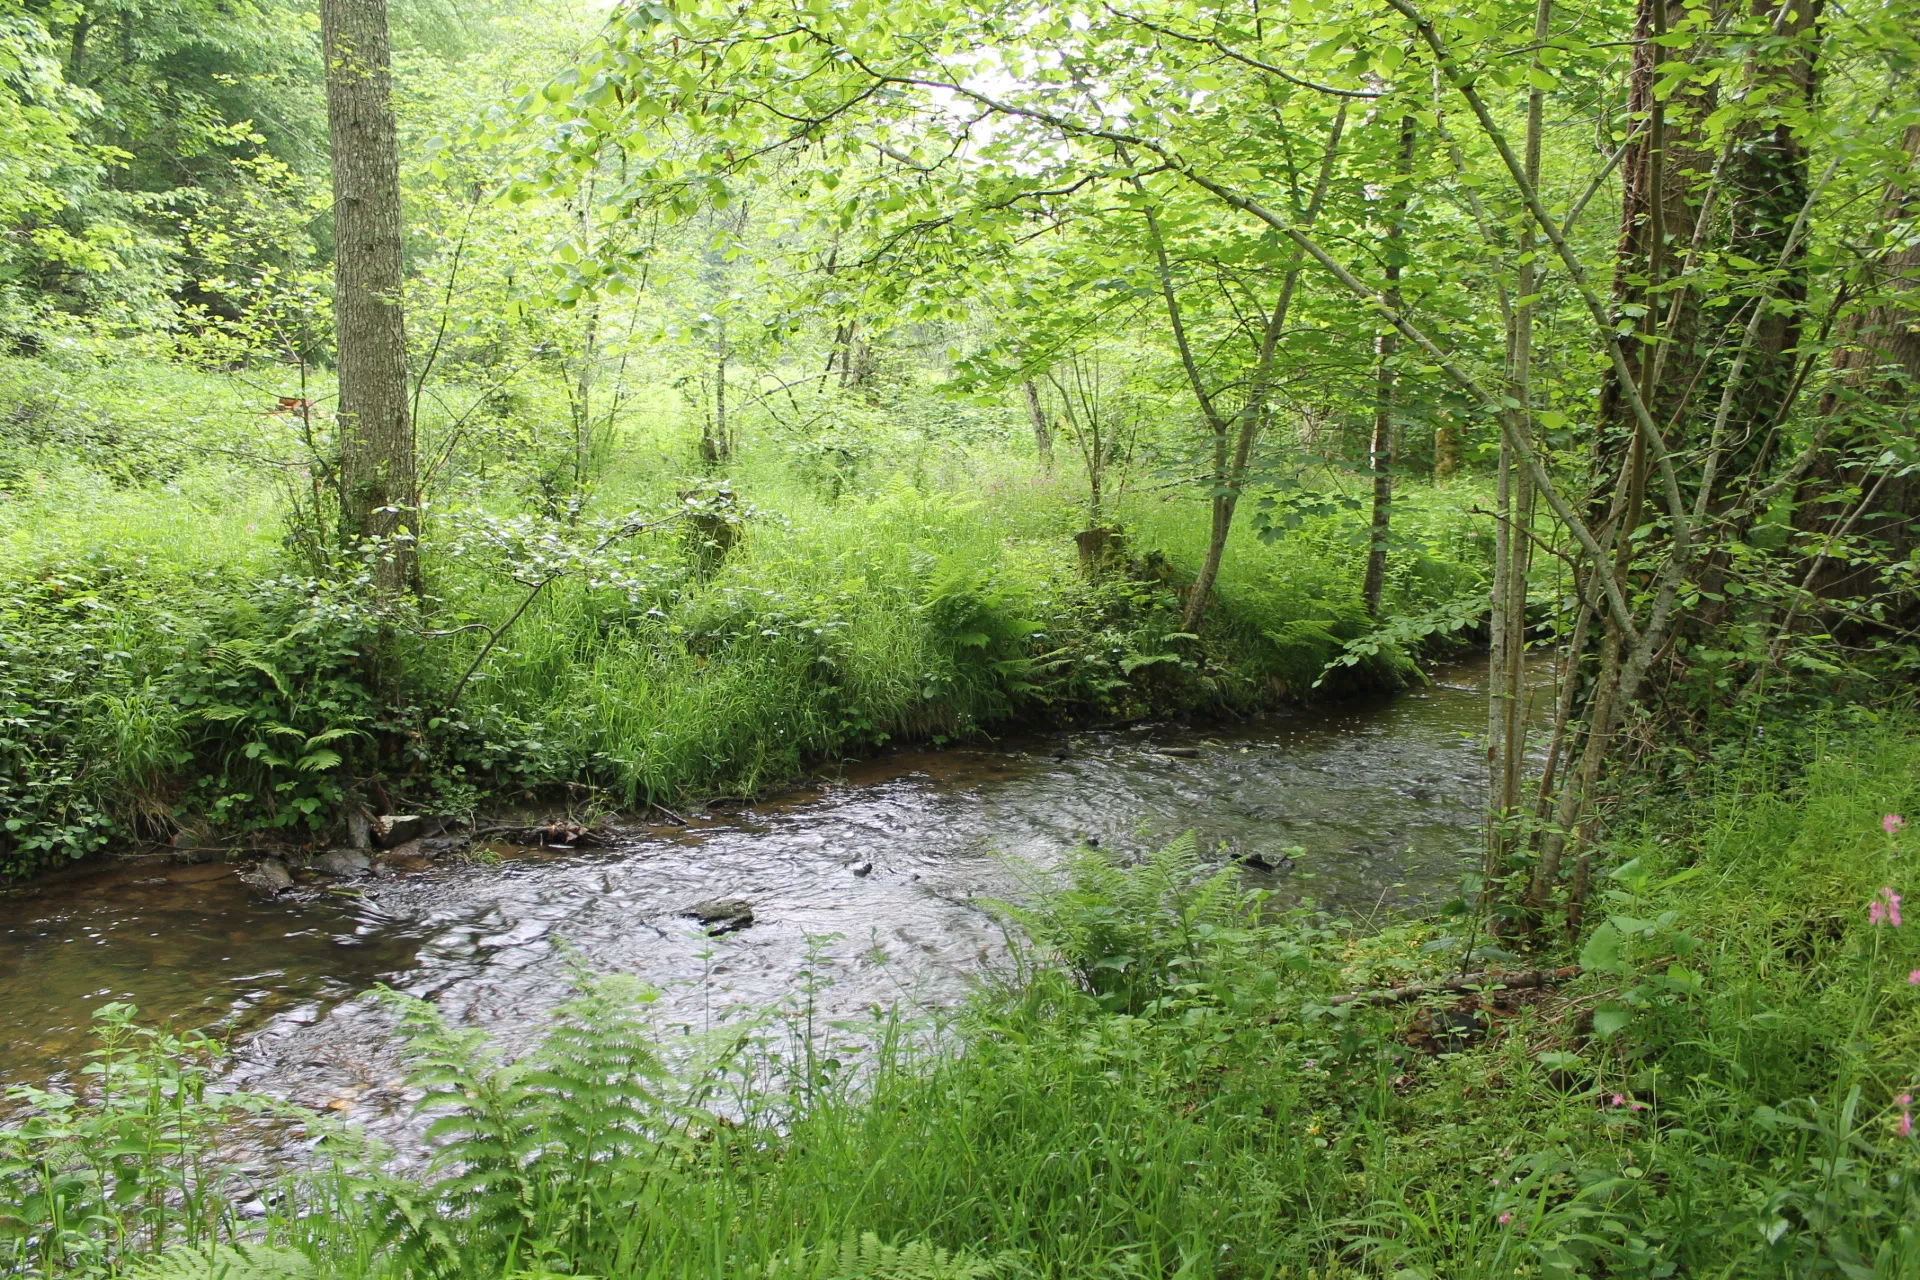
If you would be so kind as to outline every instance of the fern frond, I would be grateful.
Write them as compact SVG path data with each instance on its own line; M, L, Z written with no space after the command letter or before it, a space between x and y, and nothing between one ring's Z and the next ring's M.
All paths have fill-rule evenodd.
M205 1248L171 1249L159 1257L123 1269L120 1273L126 1280L312 1280L320 1274L312 1259L294 1250L236 1244Z
M882 1240L872 1231L856 1235L850 1230L845 1238L776 1259L760 1273L757 1280L987 1280L1003 1268L998 1260L983 1259L967 1253L947 1251L924 1240L911 1240L899 1246Z

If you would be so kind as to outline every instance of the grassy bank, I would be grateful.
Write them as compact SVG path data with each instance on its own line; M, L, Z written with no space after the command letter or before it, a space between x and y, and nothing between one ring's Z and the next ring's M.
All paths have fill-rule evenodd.
M290 422L241 410L219 380L157 365L150 383L115 365L78 364L45 381L16 361L0 363L0 392L36 433L7 463L0 540L0 874L18 875L132 838L318 843L336 837L346 808L460 810L537 798L613 808L757 791L793 778L810 764L901 740L944 741L997 725L1239 710L1310 693L1328 660L1370 627L1358 600L1365 535L1359 510L1336 502L1272 542L1244 521L1228 553L1215 605L1197 637L1181 631L1179 591L1203 553L1206 511L1185 489L1122 501L1131 556L1089 578L1072 541L1085 519L1076 475L1042 473L1021 450L1025 428L1009 415L935 436L885 422L863 471L823 476L774 434L748 438L724 482L693 477L685 429L665 410L633 416L584 506L568 507L510 463L466 474L429 518L422 546L424 599L396 609L365 594L353 564L315 564L298 471L260 466ZM1396 612L1415 612L1471 592L1482 577L1484 529L1460 512L1469 491L1406 486L1389 599ZM1407 676L1406 658L1391 650L1340 676L1350 684L1391 684Z
M155 1224L225 1240L238 1227L264 1246L231 1276L1395 1276L1920 1276L1920 1150L1909 1120L1920 1034L1920 932L1868 906L1912 885L1913 833L1885 819L1920 802L1920 734L1859 712L1725 757L1618 828L1604 921L1575 947L1585 973L1549 991L1473 992L1381 1007L1334 997L1448 971L1475 938L1466 921L1439 919L1368 935L1308 914L1264 918L1227 880L1202 877L1186 844L1126 871L1086 853L1060 891L1017 917L1034 941L1025 969L936 1029L878 1021L833 1029L806 1050L807 991L763 1022L702 1043L656 1037L631 979L585 979L542 1052L509 1068L419 1004L400 1003L424 1105L442 1114L434 1172L394 1179L336 1137L337 1165L287 1186L265 1223L237 1221L187 1156L240 1101L155 1102L130 1050L113 1157L75 1138L100 1112L51 1107L50 1133L7 1135L8 1199L28 1207L5 1249L12 1275L105 1268L150 1246ZM186 1252L167 1270L131 1263L132 1275L206 1274L206 1255ZM46 1231L56 1170L65 1171L66 1237ZM191 1224L141 1194L157 1183L200 1211ZM175 1072L179 1045L160 1043L150 1060Z

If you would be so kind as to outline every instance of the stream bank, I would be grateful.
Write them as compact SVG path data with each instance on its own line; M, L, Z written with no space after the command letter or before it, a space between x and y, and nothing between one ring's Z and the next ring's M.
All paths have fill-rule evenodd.
M234 1082L374 1124L404 1111L389 1014L367 994L378 983L432 999L452 1020L483 1028L514 1049L566 993L569 965L633 973L662 990L656 1011L664 1028L707 1026L736 1009L777 1004L807 967L824 981L822 1016L951 1004L1006 947L988 900L1009 895L1083 841L1136 857L1192 827L1203 847L1285 902L1311 898L1362 923L1449 897L1474 855L1481 764L1472 736L1485 715L1478 666L1443 667L1429 688L1203 728L1154 723L937 750L901 750L765 803L688 815L688 826L615 825L595 850L495 846L484 859L441 858L406 871L346 882L316 882L270 897L248 887L235 864L124 868L0 904L0 1078L9 1083L68 1079L81 1064L92 1009L111 999L136 1002L145 1018L222 1030L234 1044ZM744 900L752 924L717 935L685 912L715 900Z

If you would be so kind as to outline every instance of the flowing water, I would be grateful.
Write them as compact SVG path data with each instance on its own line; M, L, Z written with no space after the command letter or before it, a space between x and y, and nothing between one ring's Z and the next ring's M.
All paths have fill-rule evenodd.
M368 994L379 982L434 1000L451 1019L485 1028L509 1048L525 1044L567 989L568 965L634 973L660 988L663 1024L700 1028L741 1005L768 1006L790 996L804 969L826 982L820 1014L954 1002L984 965L1005 954L1001 929L981 899L1013 894L1066 850L1090 839L1124 856L1146 852L1190 827L1221 860L1258 854L1285 869L1244 873L1283 900L1310 897L1362 921L1449 896L1475 856L1484 666L1444 668L1426 690L1199 728L1153 724L890 755L854 765L809 789L729 812L692 815L687 827L626 827L595 851L504 850L497 864L458 859L342 886L319 880L274 899L249 891L230 864L126 869L0 901L0 1083L68 1078L82 1061L91 1009L108 1000L133 1000L146 1018L226 1031L236 1048L235 1081L371 1121L395 1115L401 1101L390 1015ZM755 924L716 938L679 912L716 897L749 900Z

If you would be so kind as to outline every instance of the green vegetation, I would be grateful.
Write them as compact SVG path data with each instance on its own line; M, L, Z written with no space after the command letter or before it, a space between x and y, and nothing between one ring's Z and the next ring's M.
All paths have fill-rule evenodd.
M1583 911L1597 838L1640 725L1706 732L1773 695L1843 700L1915 669L1909 201L1919 131L1904 80L1920 52L1899 4L1844 11L1796 0L1774 17L1637 3L1353 7L1305 0L1284 15L1144 6L684 0L676 5L328 0L131 7L120 0L35 0L0 16L0 645L0 872L13 878L128 840L330 843L371 811L553 798L624 807L768 786L835 754L1022 721L1213 711L1403 680L1434 637L1485 636L1497 671L1484 876L1522 932ZM1524 656L1548 645L1565 670L1541 787L1528 799Z
M47 1118L3 1136L8 1274L205 1275L213 1244L235 1276L1135 1276L1911 1276L1920 1273L1920 1140L1911 1135L1920 927L1868 912L1885 887L1911 887L1912 835L1884 818L1920 799L1920 739L1907 722L1830 717L1766 748L1731 754L1623 826L1601 928L1584 943L1585 976L1549 991L1450 993L1403 1005L1336 1004L1335 995L1457 970L1471 922L1400 925L1373 936L1305 912L1275 917L1197 861L1190 838L1129 869L1083 851L1056 892L1015 913L1035 941L1022 972L936 1029L879 1019L807 1040L812 987L766 1018L692 1039L653 1030L644 989L627 977L584 977L538 1051L508 1066L421 1003L395 997L425 1115L436 1116L432 1173L394 1176L340 1131L319 1168L285 1183L264 1222L241 1221L199 1164L216 1125L248 1110L244 1100L208 1094L173 1040L130 1038L123 1009L108 1012L97 1103L46 1105ZM1485 1039L1465 1012L1494 1009ZM174 1241L166 1263L133 1263Z
M810 1033L810 989L730 1040L656 1039L628 979L585 975L540 1052L508 1064L424 1005L397 1004L435 1124L436 1164L403 1177L347 1130L244 1220L218 1147L250 1123L326 1125L216 1090L211 1045L110 1012L84 1097L29 1090L0 1142L0 1256L15 1274L753 1277L1920 1276L1912 1069L1920 1048L1920 944L1901 916L1920 748L1910 716L1920 658L1919 31L1912 3L1488 0L993 0L495 0L457 7L417 0L0 0L0 878L12 880L139 840L237 853L365 841L366 817L562 802L579 815L768 789L834 757L1033 724L1225 712L1408 682L1437 647L1485 640L1490 672L1479 854L1452 909L1371 935L1307 912L1272 917L1177 845L1139 869L1078 856L1070 885L1009 913L1032 940L1023 972L943 1023ZM1482 964L1514 978L1512 992L1388 992Z
M31 408L48 430L14 457L10 499L0 510L0 631L9 722L1 781L13 872L179 826L239 838L254 830L300 843L323 839L349 803L467 807L590 790L588 804L626 808L777 787L811 764L898 740L945 741L997 725L1187 712L1229 713L1308 693L1343 644L1371 630L1358 601L1359 525L1337 502L1279 543L1242 533L1219 586L1219 606L1197 638L1182 632L1178 587L1205 546L1194 506L1123 497L1137 562L1089 576L1077 562L1070 481L1045 477L1016 450L1025 425L986 413L960 441L874 425L898 466L821 491L777 440L742 448L725 486L686 489L688 464L648 465L687 446L672 422L640 422L608 444L611 461L586 506L552 515L527 510L508 483L434 519L422 556L432 612L396 611L369 594L363 579L318 572L299 557L286 496L215 445L290 429L235 412L227 380L153 366L80 369L49 384L15 361L17 421ZM1466 593L1484 579L1485 538L1458 509L1474 489L1411 490L1391 601L1413 613ZM719 513L729 549L717 558L673 511L688 501ZM1389 685L1410 677L1397 649L1371 660L1359 679ZM632 511L656 514L657 527L623 536ZM486 642L550 578L496 645Z

